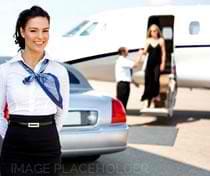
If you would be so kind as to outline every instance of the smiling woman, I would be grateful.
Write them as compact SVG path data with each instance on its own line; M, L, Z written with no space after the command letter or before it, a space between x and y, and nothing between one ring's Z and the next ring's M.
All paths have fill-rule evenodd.
M46 54L45 49L49 39L49 34L50 18L47 12L38 6L33 6L32 8L22 11L19 16L16 24L15 39L15 43L19 45L19 53L9 61L0 66L0 113L0 134L4 139L1 154L1 176L8 176L13 175L20 176L29 175L55 176L59 175L61 148L58 132L60 131L63 124L63 118L67 114L69 105L69 81L68 74L65 68L56 62L51 60L49 55ZM3 117L3 111L6 103L8 105L9 115L9 120L7 124Z
M39 10L34 8L34 12L31 12L31 17L27 17L27 12L25 11L19 16L19 20L16 25L16 30L15 35L16 39L14 43L19 44L20 49L24 50L23 55L27 55L28 52L32 52L34 57L37 58L42 58L43 52L44 54L44 49L46 46L48 42L49 38L49 33L50 19L49 15L44 13L44 12L39 15L41 16L36 16L37 11ZM33 64L30 66L36 65L37 59L26 59L29 60L27 61L32 60L36 63L31 63L29 64Z
M42 51L46 45L48 41L49 37L49 23L47 18L43 17L36 17L32 19L27 23L27 26L23 29L22 27L20 28L22 37L25 39L25 44L26 42L25 48L26 46L27 50L29 49L33 51L33 52L40 53L40 49Z

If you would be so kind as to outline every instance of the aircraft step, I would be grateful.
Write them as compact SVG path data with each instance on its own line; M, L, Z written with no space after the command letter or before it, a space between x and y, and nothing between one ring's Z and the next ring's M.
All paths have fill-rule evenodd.
M140 113L144 115L155 116L160 116L167 117L172 115L172 111L170 109L164 108L142 108L144 109L140 109Z

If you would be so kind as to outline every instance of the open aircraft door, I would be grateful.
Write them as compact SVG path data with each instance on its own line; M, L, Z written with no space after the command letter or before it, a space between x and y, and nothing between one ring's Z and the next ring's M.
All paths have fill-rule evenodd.
M165 70L161 73L160 78L160 101L156 101L154 104L154 107L150 108L144 108L140 110L141 113L145 115L160 116L164 116L168 117L173 115L173 109L175 105L176 95L177 91L176 70L175 62L174 57L174 16L170 15L165 15L163 16L151 16L148 21L148 29L151 24L156 24L159 26L165 40L166 50L166 65Z

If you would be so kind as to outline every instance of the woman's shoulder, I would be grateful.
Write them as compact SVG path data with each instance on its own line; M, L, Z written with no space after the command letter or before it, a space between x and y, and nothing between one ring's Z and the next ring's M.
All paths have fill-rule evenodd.
M164 44L165 41L164 38L160 37L159 39L159 43L162 44Z
M152 40L151 38L147 38L145 42L145 47L148 48L149 46L150 44L151 46Z
M152 37L151 39L150 37L146 39L146 44L150 44L152 41Z

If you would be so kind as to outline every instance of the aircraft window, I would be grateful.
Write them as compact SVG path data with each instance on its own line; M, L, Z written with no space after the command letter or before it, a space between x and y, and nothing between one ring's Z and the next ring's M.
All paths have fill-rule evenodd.
M169 40L171 40L173 37L173 31L171 27L164 27L162 30L163 35L164 39Z
M200 23L197 21L192 21L189 26L189 32L191 35L195 35L199 34L200 30Z
M65 34L62 36L67 37L75 35L79 30L80 32L80 29L86 25L89 21L88 20L81 22L81 23Z
M93 23L89 26L81 33L80 32L80 36L85 36L90 35L93 30L95 29L98 24L98 22L95 22Z

